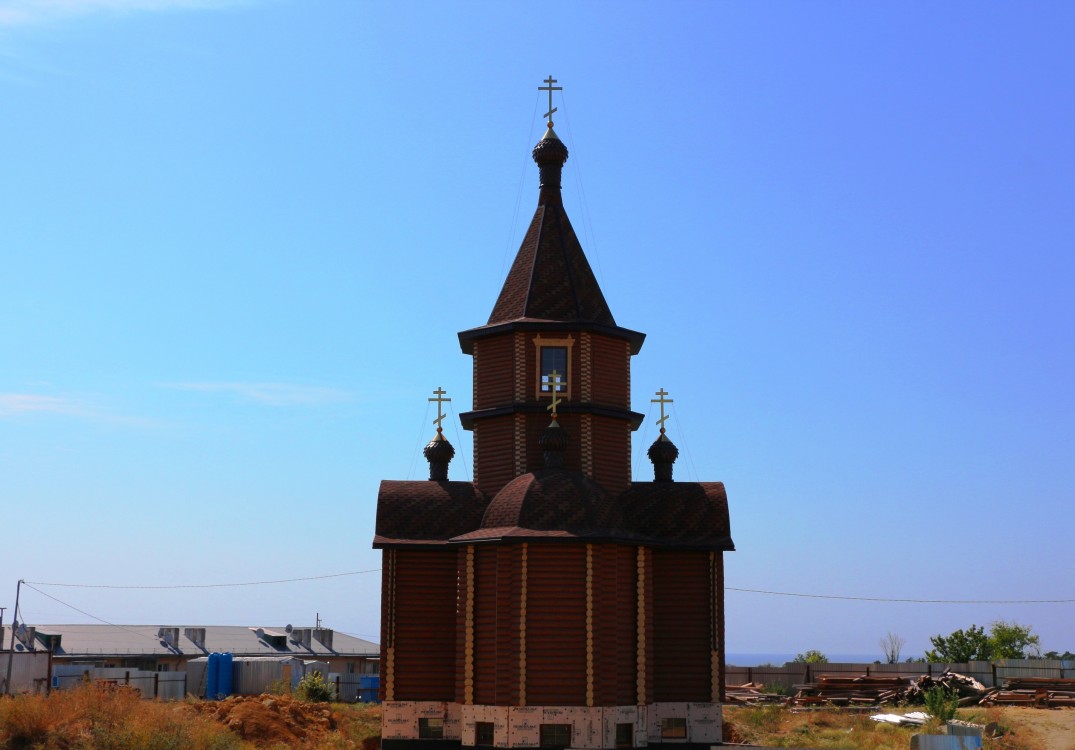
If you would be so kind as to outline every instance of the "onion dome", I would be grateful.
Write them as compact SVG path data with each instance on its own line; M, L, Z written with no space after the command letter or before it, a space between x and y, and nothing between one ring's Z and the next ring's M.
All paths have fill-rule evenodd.
M662 428L662 433L649 448L647 453L654 466L654 480L672 482L673 478L673 465L679 454L678 448L664 433Z
M568 150L550 126L539 142L533 147L532 156L539 167L540 175L540 187L539 204L546 205L553 203L562 204L561 185L562 169L568 158Z
M559 425L555 417L538 441L544 451L545 469L562 469L564 465L564 453L568 444L568 435Z
M438 430L437 434L424 448L423 452L430 465L430 473L429 480L434 481L446 481L448 477L448 466L455 453L454 448L448 440L444 438L442 433Z

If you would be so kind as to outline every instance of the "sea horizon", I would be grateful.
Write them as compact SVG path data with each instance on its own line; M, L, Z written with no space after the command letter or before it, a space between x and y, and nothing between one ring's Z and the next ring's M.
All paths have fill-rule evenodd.
M794 661L797 654L786 652L756 653L730 652L726 654L725 661L727 665L743 667L754 667L766 664L770 664L782 667L785 663ZM868 664L881 660L881 654L869 654L825 653L830 663L864 663Z

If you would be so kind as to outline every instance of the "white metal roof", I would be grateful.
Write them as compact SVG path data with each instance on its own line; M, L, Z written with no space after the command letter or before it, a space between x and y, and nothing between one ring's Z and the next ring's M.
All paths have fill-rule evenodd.
M378 644L338 631L332 631L332 649L312 637L308 647L288 636L283 648L275 648L257 635L257 628L248 626L161 625L44 624L36 627L38 633L61 636L60 647L53 653L59 657L152 655L196 657L213 652L229 652L237 656L294 656L308 658L312 656L330 656L379 657L380 648ZM162 627L178 628L179 638L174 648L158 635ZM187 637L186 631L193 628L205 630L204 649ZM261 627L264 633L279 636L285 636L285 627ZM4 649L10 646L11 627L4 625L2 635ZM26 650L22 643L16 638L16 651ZM46 651L39 640L35 645L37 651Z

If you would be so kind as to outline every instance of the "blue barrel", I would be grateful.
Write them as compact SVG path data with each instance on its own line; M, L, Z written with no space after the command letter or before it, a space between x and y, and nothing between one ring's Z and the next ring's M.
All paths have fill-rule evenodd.
M229 652L220 654L217 690L217 694L221 696L228 696L232 694L233 690L233 654Z
M213 652L209 655L206 676L206 688L205 697L210 700L216 699L218 692L220 676L220 666L221 654Z
M377 703L380 681L379 675L361 675L359 678L359 683L358 700L362 702Z

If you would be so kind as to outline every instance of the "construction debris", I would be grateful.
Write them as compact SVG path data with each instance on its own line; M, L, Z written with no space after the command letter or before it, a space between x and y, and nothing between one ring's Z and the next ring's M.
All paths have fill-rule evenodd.
M764 692L765 685L749 682L742 685L734 686L726 686L726 702L731 704L752 705L783 703L786 699L784 695L772 692Z
M866 706L900 701L907 690L909 682L906 678L895 676L871 676L821 675L816 682L799 686L796 695L788 701L788 706L804 706L824 704L839 706L861 705Z
M1075 707L1075 679L1065 678L1036 678L1023 677L1006 679L1004 689L992 691L982 699L981 705L1019 705L1042 708L1065 707Z
M871 719L878 722L895 724L901 726L923 726L931 717L928 713L922 712L911 712L903 715L895 714L877 714L869 716Z
M797 693L785 702L789 707L818 706L872 706L884 704L924 704L927 691L940 687L957 696L959 706L987 705L1019 705L1044 708L1075 707L1075 678L1008 678L1003 689L990 689L974 678L949 671L937 676L924 675L914 681L897 676L843 675L820 675L816 682L796 686ZM728 687L728 702L754 705L781 701L780 696L762 692L763 686L756 683Z
M958 696L960 706L977 705L988 690L985 685L973 678L946 670L945 672L936 677L924 675L910 685L904 697L907 702L920 704L925 702L925 693L934 688L941 687Z

